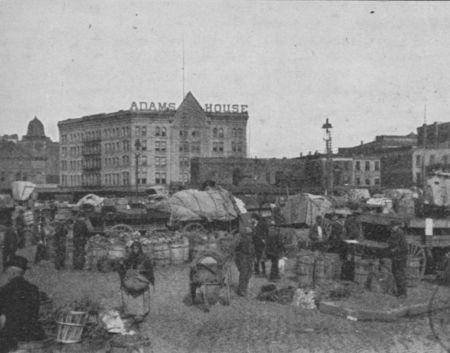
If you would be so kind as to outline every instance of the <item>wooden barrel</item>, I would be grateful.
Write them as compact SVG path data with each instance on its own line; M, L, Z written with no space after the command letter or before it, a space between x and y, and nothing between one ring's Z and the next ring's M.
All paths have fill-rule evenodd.
M189 251L189 243L182 239L181 241L175 242L170 244L170 262L175 265L184 263L186 260L186 255Z
M315 258L314 269L314 283L316 284L320 284L324 282L325 278L325 259L323 256L319 256Z
M371 261L367 259L363 259L360 257L356 256L355 258L355 262L354 281L358 283L361 286L366 286L368 275L371 270L373 266Z
M34 216L32 211L30 210L28 210L23 213L23 217L24 221L27 226L32 226L34 223Z
M155 265L158 266L166 266L170 264L170 249L168 243L156 243L158 244L154 244L153 251L154 257L153 257Z
M406 275L407 275L407 284L412 287L417 285L420 280L420 259L416 258L410 258L408 259Z
M298 276L299 281L299 285L303 287L307 286L311 286L313 283L314 264L315 260L313 253L309 251L301 251L297 257L297 261L296 272Z
M341 276L341 271L342 265L341 260L339 254L329 253L325 254L324 255L324 262L325 270L324 268L325 274L325 279L332 280L339 280Z
M153 351L151 347L151 343L149 339L136 336L119 336L112 339L110 343L110 353L152 353Z
M126 247L123 245L112 245L108 251L108 258L113 259L121 259L125 258L127 253L126 251Z

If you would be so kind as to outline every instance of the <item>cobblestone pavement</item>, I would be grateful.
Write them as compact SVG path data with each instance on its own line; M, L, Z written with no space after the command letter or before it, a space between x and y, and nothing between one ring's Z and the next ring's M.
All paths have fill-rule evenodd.
M295 352L445 352L433 337L427 318L404 319L393 323L369 322L358 322L323 314L316 310L301 310L290 305L259 302L254 298L261 285L268 282L260 278L252 278L249 296L245 299L232 294L230 307L217 303L208 314L196 307L182 303L188 292L188 266L180 266L156 270L156 288L152 295L152 306L150 315L140 328L152 338L154 352L184 352L188 353L203 352L221 353L230 352ZM71 296L75 297L81 293L87 293L108 305L114 306L120 304L118 279L115 273L103 274L92 272L56 272L50 267L41 266L30 271L29 279L53 296L56 303L69 300ZM233 282L237 282L237 273L233 268Z

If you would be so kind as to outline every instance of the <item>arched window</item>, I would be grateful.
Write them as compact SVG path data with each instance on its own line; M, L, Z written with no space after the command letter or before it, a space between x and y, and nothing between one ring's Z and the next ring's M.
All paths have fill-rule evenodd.
M157 126L155 129L155 136L160 136L161 135L161 131L160 127Z
M219 138L223 138L224 137L224 133L223 128L219 128L218 132L218 136Z
M161 129L161 136L165 137L166 135L166 128L164 127L162 128Z
M217 138L218 133L218 129L216 128L214 128L213 131L213 138Z

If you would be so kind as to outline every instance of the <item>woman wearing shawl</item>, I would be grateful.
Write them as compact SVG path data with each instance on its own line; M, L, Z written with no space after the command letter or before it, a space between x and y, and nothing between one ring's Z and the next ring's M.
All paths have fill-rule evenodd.
M154 275L152 262L143 252L141 243L136 241L131 246L131 251L129 255L121 265L119 269L119 273L121 281L121 290L124 314L128 316L134 316L136 321L142 321L145 316L149 313L150 307L150 295L149 284L154 285Z

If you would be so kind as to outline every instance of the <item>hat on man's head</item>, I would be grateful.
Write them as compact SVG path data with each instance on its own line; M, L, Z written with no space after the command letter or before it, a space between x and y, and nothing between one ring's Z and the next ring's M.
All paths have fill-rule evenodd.
M6 267L17 267L23 270L23 271L27 271L25 270L28 269L28 261L25 257L19 256L15 256L11 258L11 259L6 265Z

